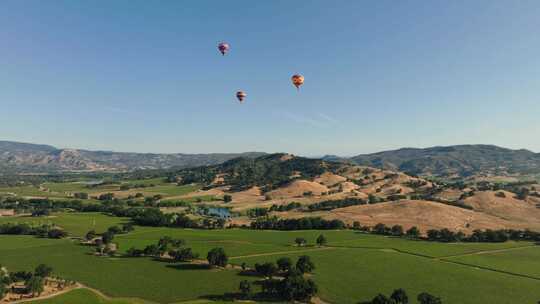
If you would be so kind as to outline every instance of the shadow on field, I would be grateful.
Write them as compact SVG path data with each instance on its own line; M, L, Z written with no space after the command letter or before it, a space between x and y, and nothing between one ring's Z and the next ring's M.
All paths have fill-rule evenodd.
M221 295L207 295L199 297L201 299L214 301L231 302L235 302L238 300L247 300L241 296L243 295L239 293L226 293ZM275 297L271 297L266 294L262 293L257 293L248 298L250 299L248 300L255 301L258 303L268 302L269 303L286 303L280 299Z
M250 269L246 269L248 270L243 270L238 273L238 275L243 276L258 277L262 276L254 270Z
M173 265L166 265L166 267L175 269L180 270L208 270L212 268L208 265L202 264L175 264Z

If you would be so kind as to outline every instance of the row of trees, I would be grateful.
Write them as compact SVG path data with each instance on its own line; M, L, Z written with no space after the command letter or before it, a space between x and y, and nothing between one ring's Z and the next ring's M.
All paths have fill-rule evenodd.
M365 304L407 304L411 303L407 294L405 290L400 288L393 291L389 297L382 294L379 294L370 301L361 303ZM443 303L440 298L430 294L426 292L423 292L417 295L417 300L419 304L441 304Z
M270 212L272 212L276 211L281 212L288 211L301 208L302 206L300 203L296 202L291 202L291 203L284 205L279 205L273 204L271 207L267 208L262 207L250 209L245 213L251 218L255 218L269 215Z
M528 230L519 230L509 229L493 230L489 229L485 230L474 230L472 234L467 235L460 231L454 232L446 228L440 229L429 229L426 236L422 238L421 231L415 226L414 226L405 231L401 225L386 226L385 224L379 223L372 227L366 226L361 226L359 222L354 222L353 229L375 234L399 237L406 237L412 239L421 239L430 241L445 242L504 242L510 240L540 241L540 233Z
M325 220L319 217L308 217L296 219L281 219L277 217L260 217L251 223L250 227L253 229L276 230L312 230L310 229L327 230L331 229L333 230L340 229L344 229L345 225L343 221L339 220Z
M170 213L166 214L155 208L146 208L144 209L139 209L135 212L130 212L130 216L135 224L143 226L166 227L193 228L213 229L224 228L226 223L226 220L222 218L212 219L214 218L197 219L193 219L184 214L178 213Z
M509 240L513 240L540 241L540 233L527 230L519 230L507 229L493 230L489 229L485 230L474 230L471 235L465 235L462 231L454 232L445 228L440 230L433 229L427 231L427 239L431 241L450 242L505 242Z
M368 203L365 200L356 198L344 198L346 199L324 201L317 203L309 205L307 207L309 211L325 211L352 206L359 205L363 205Z
M166 258L172 261L178 262L182 262L191 261L194 259L198 258L198 254L194 253L192 249L185 246L186 242L182 239L175 239L168 236L164 236L155 244L151 244L147 246L143 249L139 249L132 247L128 249L126 255L132 257L137 257L146 256L158 258Z
M55 238L57 239L66 237L68 234L64 230L57 226L53 225L46 224L42 225L30 225L26 223L7 223L3 224L0 224L0 234L15 235L34 235L39 237L50 238Z

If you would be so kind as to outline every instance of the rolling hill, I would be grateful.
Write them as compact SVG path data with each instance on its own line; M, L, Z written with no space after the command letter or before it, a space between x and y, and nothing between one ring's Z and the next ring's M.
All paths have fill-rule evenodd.
M218 165L183 169L174 173L175 180L182 184L200 183L204 186L202 190L175 198L180 199L191 197L219 197L230 196L230 201L214 204L240 213L261 212L260 209L267 209L267 214L283 218L321 217L329 220L338 219L350 225L355 221L373 226L380 222L389 225L398 224L408 228L416 226L422 230L447 228L451 230L470 233L475 229L495 229L504 228L540 230L540 195L537 191L539 185L531 183L515 184L513 189L527 188L530 195L519 199L517 193L504 190L496 190L473 183L461 188L457 185L433 182L398 171L326 160L305 158L286 154L270 154L255 158L237 158ZM233 220L238 224L245 224L254 219L241 218Z
M514 150L491 145L455 145L457 146L435 147L421 149L417 148L406 148L369 154L358 155L346 160L357 164L386 169L396 170L422 176L455 177L467 177L473 175L520 175L540 173L540 153L535 153L524 149Z
M332 155L326 156L319 159L328 163L339 162L345 162L382 169L405 172L411 175L425 176L465 178L472 176L512 176L540 174L540 153L535 153L524 149L514 150L491 145L458 145L442 147L420 148L405 148L368 154L362 154L347 159ZM112 171L127 171L139 169L155 169L184 168L217 165L241 157L237 162L245 162L250 159L267 154L258 152L234 153L187 154L179 153L168 154L150 153L136 153L101 151L93 151L78 149L59 149L52 146L5 141L0 141L0 173L28 173ZM244 172L241 174L251 174L251 172Z
M172 154L134 153L80 150L76 149L59 149L52 146L5 141L0 141L0 173L39 173L83 171L123 171L139 169L161 169L175 167L179 168L218 164L237 157L253 157L265 154L256 152L240 153L185 154L180 153Z

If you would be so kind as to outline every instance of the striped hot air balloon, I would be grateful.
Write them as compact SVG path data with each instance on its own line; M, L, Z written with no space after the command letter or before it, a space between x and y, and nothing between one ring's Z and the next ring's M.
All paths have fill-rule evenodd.
M243 103L244 98L248 97L246 93L242 91L238 91L236 94L236 96L240 103Z
M304 76L303 76L299 74L296 74L291 77L291 79L293 84L298 90L302 84L303 86L304 80Z

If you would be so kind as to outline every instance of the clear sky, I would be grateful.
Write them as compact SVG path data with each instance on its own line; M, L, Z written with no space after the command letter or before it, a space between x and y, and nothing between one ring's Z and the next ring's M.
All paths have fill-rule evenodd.
M540 151L540 1L374 1L252 1L217 0L169 1L38 1L2 0L0 6L0 139L50 144L61 147L143 152L235 152L244 151L289 152L304 155L338 154L351 155L395 148L480 143ZM302 73L307 81L298 93L290 82L290 75ZM219 41L229 41L232 51L223 58L215 47ZM249 96L242 106L233 97L237 89L245 90Z

